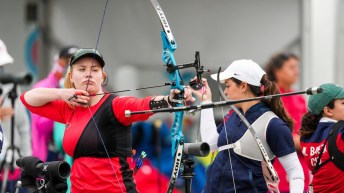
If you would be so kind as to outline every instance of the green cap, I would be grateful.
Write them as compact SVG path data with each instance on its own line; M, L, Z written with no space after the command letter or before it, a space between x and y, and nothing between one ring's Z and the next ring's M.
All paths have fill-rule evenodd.
M328 84L324 84L320 86L323 90L323 92L315 95L312 95L309 97L308 106L309 111L313 113L314 114L318 115L322 112L324 107L329 104L332 100L337 99L343 99L344 97L344 88L341 87L335 84L329 83Z
M102 56L96 49L90 48L82 48L78 50L72 55L70 62L70 66L71 66L76 63L79 59L86 57L89 57L94 58L100 63L101 67L104 67L105 65L105 61L104 61Z

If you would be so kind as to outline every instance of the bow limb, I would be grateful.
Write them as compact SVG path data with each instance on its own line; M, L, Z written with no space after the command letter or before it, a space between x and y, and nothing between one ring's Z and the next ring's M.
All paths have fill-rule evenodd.
M253 136L261 152L263 158L262 163L263 170L267 169L269 176L265 175L264 176L265 179L267 183L269 189L270 189L274 192L279 192L278 188L279 178L277 173L273 166L265 149L262 142L257 134L254 129L245 117L234 105L230 105L230 107L239 117L243 122ZM217 74L217 82L218 90L220 95L223 100L227 101L227 98L222 89L219 79L219 75L221 71L221 67L220 67ZM226 125L224 121L224 123L226 138L227 138L227 136ZM235 184L234 175L232 171L232 176L234 185L235 187ZM230 150L228 150L230 157ZM228 145L229 144L227 139L227 144Z

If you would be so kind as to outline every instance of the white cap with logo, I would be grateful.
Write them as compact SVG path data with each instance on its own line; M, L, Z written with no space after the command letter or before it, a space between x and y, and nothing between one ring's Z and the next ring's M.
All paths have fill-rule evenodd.
M237 60L233 62L228 67L225 71L221 72L219 76L219 79L222 84L225 80L231 78L235 78L239 80L247 83L254 86L262 86L261 81L262 78L264 74L267 74L265 72L258 64L251 60L241 59L243 60ZM212 74L211 77L215 80L217 80L217 74Z
M11 57L7 51L6 45L4 43L0 38L0 66L2 66L6 64L13 63L14 61L12 57Z

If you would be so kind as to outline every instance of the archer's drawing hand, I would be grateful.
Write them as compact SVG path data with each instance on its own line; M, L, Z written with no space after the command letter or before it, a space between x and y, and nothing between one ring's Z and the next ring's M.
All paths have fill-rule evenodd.
M64 91L62 95L61 96L62 100L63 100L68 104L75 107L76 106L82 106L86 107L87 106L90 99L89 94L88 92L84 90L70 89L64 89Z

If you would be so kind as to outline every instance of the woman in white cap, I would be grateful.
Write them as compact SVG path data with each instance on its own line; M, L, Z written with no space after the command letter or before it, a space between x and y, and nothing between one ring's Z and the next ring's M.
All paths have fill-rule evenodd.
M319 94L310 96L308 103L309 112L303 116L300 132L301 136L301 150L303 155L304 155L309 168L313 174L312 184L314 193L344 193L344 187L344 136L344 88L341 87L334 84L324 84L320 86L323 90L323 92Z
M261 160L257 159L262 154L247 127L235 112L231 111L224 117L224 121L216 127L212 109L207 109L201 111L201 134L202 140L208 142L213 151L220 149L214 161L207 170L207 178L204 193L223 192L235 192L246 193L267 192L268 188L263 175ZM290 189L292 193L303 192L304 182L304 175L296 153L292 137L291 128L293 128L293 122L286 112L280 98L276 98L264 101L255 101L240 103L235 105L242 113L249 122L260 136L266 136L260 140L266 144L265 149L273 155L278 157L283 166L286 170L290 181ZM265 73L260 66L251 60L236 60L225 71L220 73L219 78L221 83L225 83L225 88L224 92L229 100L237 100L280 93L275 84L267 79ZM205 79L203 79L206 90L205 92L197 91L193 91L196 96L204 103L211 103L211 91ZM252 149L251 153L247 153L246 149ZM211 77L216 80L216 73Z
M167 107L174 104L171 100L178 91L172 90L170 96L151 96L139 99L132 97L116 97L110 94L104 94L101 88L106 79L106 75L103 69L105 62L102 56L97 50L88 48L84 49L79 49L71 58L69 71L66 76L65 81L65 88L35 88L21 95L21 99L25 106L32 112L59 122L66 124L66 128L63 141L63 147L65 152L74 159L71 178L71 193L110 193L127 192L134 193L138 192L133 177L133 171L129 166L132 160L132 147L131 124L137 121L142 121L147 119L152 115L137 115L126 118L124 110L146 110ZM194 100L189 89L184 89L184 100L193 102Z

